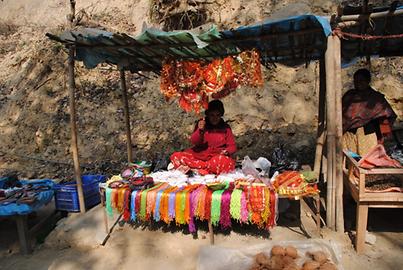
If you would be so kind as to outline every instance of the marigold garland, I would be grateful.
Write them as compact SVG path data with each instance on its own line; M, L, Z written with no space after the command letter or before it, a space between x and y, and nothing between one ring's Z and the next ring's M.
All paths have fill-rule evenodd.
M179 61L172 59L166 59L162 64L160 89L167 101L174 97L179 97L179 104L181 108L187 112L194 110L198 114L202 108L207 108L208 100L208 95L212 95L213 98L222 98L234 91L239 85L248 85L253 87L257 87L263 85L263 80L260 61L260 55L256 50L245 51L236 56L230 56L220 59L216 59L208 63L197 61Z

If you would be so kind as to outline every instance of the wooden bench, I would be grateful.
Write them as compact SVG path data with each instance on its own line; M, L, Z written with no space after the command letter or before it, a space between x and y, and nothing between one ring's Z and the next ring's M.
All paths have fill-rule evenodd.
M345 165L343 169L345 186L350 192L357 204L356 217L356 232L355 245L357 253L363 253L365 244L365 239L367 224L368 212L368 208L403 208L403 192L367 192L365 188L365 180L368 175L403 175L403 169L395 168L383 168L366 169L360 168L357 161L344 152L345 161ZM355 170L358 174L354 175Z

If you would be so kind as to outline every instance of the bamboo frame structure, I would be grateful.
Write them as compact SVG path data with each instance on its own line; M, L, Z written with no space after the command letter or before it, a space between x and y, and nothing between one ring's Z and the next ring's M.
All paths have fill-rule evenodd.
M343 22L350 21L360 21L363 17L365 18L367 17L372 19L377 18L381 18L391 16L397 16L403 14L403 10L397 10L393 12L388 11L380 12L378 12L369 14L351 15L344 15L337 18L338 20Z
M120 72L120 86L122 93L122 101L124 112L125 123L126 135L127 153L128 163L133 162L132 151L131 131L130 122L130 115L128 102L127 93L126 82L125 75L125 71L121 69Z
M79 155L77 135L77 120L75 102L75 88L76 90L75 81L74 66L75 60L74 62L74 57L75 47L70 46L68 50L68 78L69 100L70 117L71 135L71 147L73 159L75 176L76 181L79 200L80 210L81 214L86 212L86 210L83 189L82 185L81 172L79 160Z
M314 169L315 175L319 178L321 167L323 152L323 147L325 140L326 135L325 118L325 109L326 89L326 85L325 64L324 59L320 59L319 62L319 90L318 113L318 119L317 134L316 149L315 156Z
M325 56L326 82L326 119L327 133L326 137L327 145L327 201L326 221L329 228L335 231L335 200L334 196L335 186L335 150L336 122L334 121L336 112L335 99L335 87L334 64L334 47L333 36L329 36L327 44L328 44Z
M332 37L333 41L334 51L333 49L334 57L335 87L335 109L336 133L335 142L336 152L335 150L336 157L335 170L336 178L334 179L336 186L335 196L336 228L337 232L344 232L344 222L343 199L343 152L342 137L343 133L342 124L342 89L341 66L341 45L340 38L336 35Z

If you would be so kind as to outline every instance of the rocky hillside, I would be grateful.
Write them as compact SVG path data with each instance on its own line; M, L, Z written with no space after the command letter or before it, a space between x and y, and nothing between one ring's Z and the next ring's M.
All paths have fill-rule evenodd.
M16 170L24 177L43 177L62 178L71 173L69 114L65 69L67 54L61 46L46 39L45 32L57 33L65 29L69 10L68 1L54 0L2 0L0 6L0 90L0 175L10 170ZM270 157L272 148L282 143L303 163L309 164L313 161L318 95L318 63L312 63L307 67L303 66L292 68L279 65L274 69L264 71L266 81L264 87L259 89L240 88L232 95L224 99L226 110L225 118L229 121L237 138L240 159L245 155ZM319 0L291 1L257 1L235 0L226 1L172 0L119 0L113 1L77 0L77 26L97 26L113 31L123 31L133 35L140 33L144 27L157 27L164 30L187 29L207 23L214 23L223 29L254 23L270 18L277 18L306 13L330 15L338 1ZM77 63L77 102L80 156L88 171L102 171L119 170L126 157L124 126L118 79L119 75L114 67L105 65L89 71ZM137 75L129 73L127 80L129 91L134 152L137 159L152 159L159 156L168 156L171 152L188 146L188 138L197 116L182 111L175 102L167 103L159 91L159 78L152 74ZM403 76L402 62L397 59L373 60L374 86L384 93L402 119L402 109L403 97L401 87ZM351 88L351 78L355 69L366 63L359 63L354 67L343 70L343 81L345 89Z

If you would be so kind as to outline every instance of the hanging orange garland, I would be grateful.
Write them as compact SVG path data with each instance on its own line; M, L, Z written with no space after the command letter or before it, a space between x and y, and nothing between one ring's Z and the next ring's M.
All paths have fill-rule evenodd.
M161 74L160 88L161 92L165 97L167 101L173 97L180 95L179 90L179 88L175 81L175 61L170 60L166 60L163 64Z
M187 112L195 111L198 115L202 108L207 108L209 94L215 99L223 98L231 93L240 85L246 85L254 87L263 86L263 80L259 53L255 50L243 52L236 56L229 56L222 59L216 59L206 65L202 62L194 61L184 61L168 60L164 61L161 74L161 91L167 100L177 96L179 97L179 104L181 108Z

